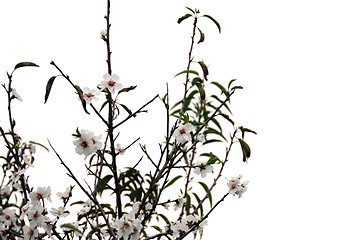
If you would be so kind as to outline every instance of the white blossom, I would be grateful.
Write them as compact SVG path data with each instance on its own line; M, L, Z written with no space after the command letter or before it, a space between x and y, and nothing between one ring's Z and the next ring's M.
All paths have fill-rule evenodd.
M14 209L7 208L3 210L1 215L0 216L0 222L6 226L10 227L14 222L15 224L15 216L16 218L15 213L15 209Z
M25 225L23 228L24 236L24 240L33 240L38 237L38 230L35 228L30 227Z
M117 144L116 149L116 150L120 155L124 155L125 151L125 149L119 144Z
M10 92L11 92L12 96L10 97L13 98L20 100L18 101L23 101L23 100L19 94L17 93L15 88L12 88Z
M240 174L238 177L233 177L229 179L227 179L228 181L227 186L229 187L229 191L228 192L234 196L236 195L240 198L242 195L247 189L247 187L246 187L249 181L246 181L242 183L241 184L240 180L242 177Z
M174 204L174 211L176 211L180 208L182 208L184 203L185 203L185 199L183 197L179 197L178 200L177 198Z
M94 136L93 132L86 130L81 130L80 133L80 137L76 137L78 138L72 142L76 147L75 149L76 153L85 155L85 158L95 152L102 147L102 143L100 142L101 136Z
M59 198L59 199L64 201L68 199L70 196L71 192L71 188L69 187L68 186L64 192L59 192L56 194Z
M202 160L197 163L195 168L194 169L194 173L198 175L201 174L202 178L206 177L207 174L213 172L213 166L209 165L207 165L207 160Z
M107 89L111 92L114 93L117 91L121 90L123 87L123 85L122 84L118 82L119 78L119 76L115 74L110 75L107 73L103 75L103 80L99 86L101 90L103 90Z
M179 237L183 234L184 234L189 230L187 225L183 222L177 221L177 222L170 227L170 228L172 231L172 233L173 239L177 239Z
M49 212L53 215L57 217L65 217L69 215L70 214L69 211L65 210L65 207L61 206L60 207L56 209L57 208L51 208L53 209Z
M30 193L30 198L33 204L35 204L39 202L41 200L47 199L47 200L51 201L50 197L51 195L51 188L49 187L38 187L37 190Z
M182 144L186 142L191 140L191 134L190 134L193 130L193 126L191 123L188 123L184 124L180 124L176 130L174 132L174 134L173 134L176 140L176 142Z
M92 101L93 100L97 101L99 99L95 96L99 95L99 91L94 89L90 90L88 87L84 87L86 88L83 88L83 99L85 100L87 104L90 104Z

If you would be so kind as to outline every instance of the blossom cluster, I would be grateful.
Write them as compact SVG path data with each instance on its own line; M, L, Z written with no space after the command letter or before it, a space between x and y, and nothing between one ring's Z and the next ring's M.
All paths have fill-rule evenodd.
M203 228L207 225L207 221L206 220L200 221L199 216L188 215L186 216L180 220L176 221L173 225L171 225L170 229L172 232L173 239L177 239L177 238L191 230L193 226L195 226L193 230L191 231L194 233L199 232L201 235L203 232Z
M229 187L229 191L228 192L234 196L236 195L240 198L242 195L247 189L247 187L246 187L249 182L250 181L245 181L241 183L240 179L243 177L240 174L239 176L230 178L231 179L227 179L228 181L227 186Z

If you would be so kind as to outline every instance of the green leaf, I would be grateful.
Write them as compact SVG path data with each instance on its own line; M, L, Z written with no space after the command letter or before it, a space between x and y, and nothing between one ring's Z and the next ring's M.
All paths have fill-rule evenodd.
M244 140L240 139L238 139L242 149L243 157L243 162L247 162L248 159L251 155L251 151L249 146Z
M36 64L31 62L21 62L17 64L14 69L15 70L21 67L31 66L34 67L40 67Z
M230 82L228 84L228 89L229 89L233 82L237 80L238 79L234 79L230 80Z
M221 140L217 139L208 139L210 140L207 139L203 144L203 145L211 143L219 142L223 142Z
M199 197L196 193L192 193L195 197L199 205L201 202L201 201ZM200 213L202 218L203 218L203 214L204 216L203 211L203 207L201 203L199 210L200 208Z
M80 99L82 103L83 108L86 113L89 114L89 113L86 108L86 102L84 98L83 97L83 93L81 89L78 85L76 85L74 86Z
M208 81L207 77L209 74L208 69L204 62L202 61L197 62L199 63L202 69L204 77L205 80Z
M198 76L199 76L199 73L197 71L191 70L187 70L189 71L185 70L183 71L182 71L175 75L174 78L180 75L188 72L189 73L194 74Z
M171 180L165 185L164 189L170 186L176 182L176 181L182 177L182 175L179 175L175 177Z
M195 14L195 11L188 7L185 7L194 14Z
M221 27L219 23L212 17L208 15L203 15L203 16L208 18L214 22L217 27L219 31L220 34L221 32Z
M187 193L186 198L186 200L185 209L188 216L190 213L191 199L191 198Z
M64 224L63 224L59 227L64 228L66 228L71 229L71 230L81 234L82 232L76 227L72 224L68 223Z
M221 137L226 141L228 140L223 136L223 135L222 133L212 128L208 128L208 129L204 131L204 134L215 134Z
M55 76L51 77L48 81L48 82L46 86L45 100L44 104L47 102L51 89L55 79L57 76Z
M123 104L119 104L129 113L127 114L132 115L132 111L127 107Z
M197 83L196 85L199 91L201 100L204 100L205 98L205 91L201 84Z
M178 25L179 24L184 20L192 16L191 14L185 14L184 16L180 17L177 21Z
M168 219L165 215L161 214L158 214L158 216L159 216L165 221L167 225L171 225L170 221Z
M205 38L205 36L203 32L198 28L196 29L198 29L200 34L200 38L197 44L202 43L200 42L204 42Z
M232 90L239 89L243 89L243 87L241 86L235 86L230 89Z
M114 175L106 175L103 179L99 181L98 186L98 188L97 189L99 194L102 195L102 194L104 190L110 188L107 185L111 178L112 180L113 176Z
M233 125L234 125L234 121L231 119L230 118L227 114L221 113L218 114L223 117L227 120Z
M220 89L222 93L226 95L228 98L229 93L228 92L220 83L216 82L212 82L210 83L216 86Z
M204 189L207 194L209 190L209 189L207 185L206 184L202 182L198 182L203 188ZM208 197L210 204L211 208L213 204L212 203L212 196L210 192L209 193Z

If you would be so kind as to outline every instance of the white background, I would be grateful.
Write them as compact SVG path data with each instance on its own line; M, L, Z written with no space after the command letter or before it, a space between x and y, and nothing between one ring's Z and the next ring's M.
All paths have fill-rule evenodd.
M253 152L248 164L242 164L240 152L236 152L226 172L232 175L240 173L250 181L249 189L241 199L229 198L211 216L203 239L241 239L248 240L271 239L283 240L314 239L360 239L361 196L360 191L360 151L361 117L360 113L361 17L361 2L348 0L259 1L114 1L112 12L112 31L113 71L121 77L123 85L138 85L137 91L123 100L134 109L157 94L164 95L166 82L175 87L180 86L182 79L172 79L175 74L185 69L191 34L191 19L178 25L176 20L187 12L185 6L200 9L201 13L209 14L219 21L222 27L222 35L217 34L217 28L204 18L199 24L206 37L205 43L198 45L194 53L197 61L203 59L209 65L210 79L224 83L235 77L245 89L240 91L233 102L234 118L237 123L258 132L257 136L245 136ZM49 139L72 167L81 167L82 157L74 156L71 134L76 127L89 128L101 122L85 116L69 84L58 78L47 104L43 106L45 86L48 78L59 73L48 63L54 60L78 85L93 87L98 85L106 71L104 42L99 39L100 30L105 29L105 1L12 0L0 2L0 20L2 35L0 42L0 83L6 82L6 71L11 71L16 63L23 61L33 61L42 67L18 70L14 75L14 86L25 101L14 105L18 130L25 140L35 140L45 143ZM158 125L162 123L160 102L156 102L149 114L138 118L124 129L124 146L146 131L147 136L142 136L142 141L151 145L164 134ZM36 166L43 170L34 181L44 185L45 179L61 179L54 188L61 192L68 180L54 155L38 149L38 154L42 157ZM3 92L1 92L0 108L5 109ZM170 91L175 100L177 96L177 88ZM2 111L1 116L2 126L7 119ZM219 186L219 196L226 190ZM101 133L100 129L92 127L94 132Z

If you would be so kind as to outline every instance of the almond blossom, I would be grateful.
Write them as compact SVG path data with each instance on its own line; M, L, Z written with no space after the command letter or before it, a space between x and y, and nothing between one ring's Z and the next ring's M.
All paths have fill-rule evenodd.
M41 200L47 199L47 200L51 201L50 197L51 195L51 189L50 187L44 188L46 187L38 187L37 190L30 193L30 198L33 204L35 204L39 202Z
M65 210L65 207L61 206L57 209L55 208L51 208L53 209L49 212L53 215L60 218L61 217L65 217L69 215L70 214L69 211Z
M228 181L227 186L229 187L229 191L228 192L234 196L236 195L240 198L242 195L247 189L247 187L246 187L249 181L246 181L242 183L241 184L240 180L242 177L240 174L239 176L230 178L231 179L227 179Z
M102 143L99 140L101 139L101 135L97 136L94 136L94 133L90 131L86 130L81 130L80 133L80 137L76 137L77 139L73 141L73 143L76 147L75 151L79 154L84 154L85 158L95 152L102 147Z
M201 174L202 178L206 177L207 174L213 172L213 166L209 165L207 165L207 161L205 160L201 160L203 161L199 161L196 165L194 171L194 173L198 175Z
M107 90L113 93L122 89L123 87L123 85L122 84L118 82L119 78L119 76L115 74L110 75L107 73L103 75L103 80L99 86L101 90L109 89Z
M177 143L183 144L184 143L191 140L191 134L190 134L193 130L193 126L191 123L187 123L185 124L180 124L176 130L175 130L173 135L175 138Z
M35 228L30 227L25 225L23 228L24 236L24 240L33 240L37 238L38 236L38 230Z
M85 103L90 104L92 101L93 100L97 101L99 99L95 96L99 95L99 91L98 91L94 89L90 90L88 87L84 87L86 88L83 88L83 99L87 102Z

